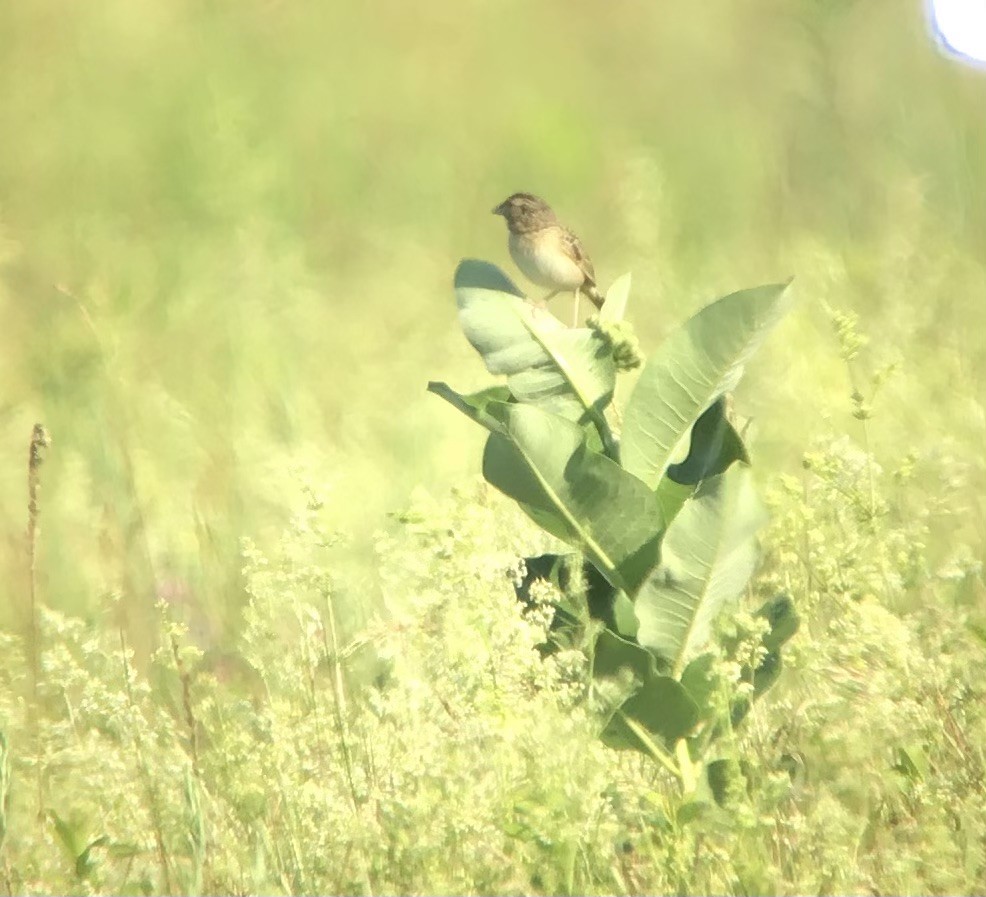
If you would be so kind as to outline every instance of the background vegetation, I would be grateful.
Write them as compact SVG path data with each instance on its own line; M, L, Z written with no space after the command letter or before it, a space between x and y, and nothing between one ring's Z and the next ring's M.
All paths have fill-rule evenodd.
M721 0L700 4L436 3L122 2L31 2L0 5L0 581L0 754L0 887L10 892L190 892L972 892L986 888L983 689L986 445L986 79L936 53L918 0ZM752 423L754 469L774 513L750 607L781 588L794 596L803 620L780 685L755 711L734 755L748 760L748 786L729 814L683 810L660 771L599 746L576 698L583 675L576 657L536 658L544 620L519 618L507 569L547 546L505 501L475 484L482 436L424 392L429 378L479 388L487 377L455 322L450 275L462 255L508 264L502 224L488 210L518 188L543 193L585 239L603 285L632 270L631 316L646 352L704 302L740 287L793 277L802 302L758 357L736 402ZM33 635L25 545L28 439L39 419L54 439L43 469L37 585L45 610Z

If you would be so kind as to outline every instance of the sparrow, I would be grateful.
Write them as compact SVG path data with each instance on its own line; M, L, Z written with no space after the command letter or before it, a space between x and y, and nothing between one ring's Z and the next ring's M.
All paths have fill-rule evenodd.
M602 307L604 299L596 286L593 265L578 237L559 222L553 210L544 200L532 194L520 192L513 194L493 209L493 214L504 216L509 231L508 246L511 257L524 275L534 283L550 290L542 301L542 305L560 292L573 292L575 296L575 315L577 323L580 292L584 292L598 309Z

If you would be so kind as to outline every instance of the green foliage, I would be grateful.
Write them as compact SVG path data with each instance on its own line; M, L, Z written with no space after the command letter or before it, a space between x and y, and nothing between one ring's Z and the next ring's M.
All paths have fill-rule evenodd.
M708 641L716 618L725 605L743 592L754 570L756 558L755 535L763 521L760 505L753 488L748 469L738 467L709 481L689 499L667 529L663 539L661 568L644 584L636 598L635 607L640 626L637 635L639 642L662 658L677 677L686 664Z
M493 433L483 455L483 474L489 482L514 499L551 533L583 548L613 586L633 594L657 561L661 518L657 500L640 482L625 473L616 462L588 447L584 433L576 425L528 406L509 404L500 406L503 416L504 434ZM627 514L625 508L633 508L637 513Z
M727 391L735 388L751 355L788 306L782 285L738 292L707 306L671 335L645 367L630 397L620 440L604 414L615 390L616 372L640 366L640 353L631 329L623 320L629 293L629 276L620 279L587 329L567 329L545 311L531 306L503 273L488 263L466 260L456 270L455 288L461 326L491 373L507 375L506 385L463 397L443 383L429 383L429 389L490 431L483 457L483 476L551 534L584 553L587 563L612 588L608 595L588 597L599 585L586 586L569 576L564 586L559 575L565 560L557 558L544 570L564 592L553 627L570 644L584 643L593 658L596 678L613 684L615 670L627 674L617 697L607 699L602 737L609 746L637 748L674 770L661 745L682 747L701 715L682 675L688 662L709 643L716 617L743 593L757 560L754 537L763 519L747 470L730 466L748 459L742 440L727 417ZM779 643L758 663L752 697L759 697L780 673ZM686 791L694 788L691 759L679 759L678 771ZM688 440L688 456L671 468L671 450ZM529 604L530 581L518 587L518 597ZM588 625L590 616L604 623L602 632ZM735 725L746 713L731 713ZM641 659L649 651L649 668Z
M622 431L621 454L625 468L655 490L671 462L671 456L682 438L707 409L722 396L736 389L747 361L788 308L790 294L783 285L771 285L734 293L705 308L672 334L648 362L627 403Z
M696 419L689 442L689 453L683 461L669 465L666 479L659 484L657 492L670 492L673 485L696 486L705 480L723 473L736 461L749 463L745 445L726 414L727 402L725 396L720 396ZM675 514L668 514L667 519L672 519Z
M927 37L922 4L883 0L568 5L467 0L452 4L234 3L30 1L0 6L0 583L0 894L317 893L985 893L984 551L986 326L986 135L981 74L944 60ZM682 673L701 713L689 751L709 761L688 800L665 765L587 736L639 668L591 679L588 644L602 625L633 636L625 601L580 553L546 535L493 489L460 485L476 472L480 429L420 391L435 372L473 396L489 379L439 297L452 259L479 255L512 270L491 204L516 188L542 192L586 242L602 286L632 267L634 328L649 350L711 297L791 271L803 301L749 365L735 402L770 522L758 532L763 561L740 610L720 615L709 646ZM54 438L42 472L37 553L38 641L28 637L25 464L32 425L41 420ZM770 659L770 622L756 611L784 594L796 602L801 628L783 647L783 674L761 700L748 701ZM670 522L694 491L681 445L656 496ZM619 377L608 417L631 395L634 373ZM78 834L71 856L48 810Z
M658 672L654 654L604 629L587 664L581 643L540 655L561 592L543 578L532 580L523 616L514 597L519 555L542 538L535 526L516 523L493 491L478 484L439 502L420 494L375 549L388 609L352 638L333 642L333 612L347 585L333 569L346 547L325 524L326 509L312 500L270 554L246 544L244 574L251 593L243 635L218 658L189 649L188 634L161 607L160 640L180 650L161 650L143 673L106 615L88 623L46 611L41 618L43 675L33 724L21 696L29 662L17 638L3 636L0 678L17 686L0 690L0 715L7 738L8 800L0 866L10 892L129 893L254 891L260 893L455 891L464 893L846 891L877 883L896 891L972 892L985 879L980 836L986 829L981 742L986 736L980 643L969 630L955 571L929 569L923 542L927 519L885 514L873 522L859 515L856 499L869 495L869 479L845 442L815 447L798 484L778 480L766 495L774 517L765 534L766 565L753 590L769 597L783 581L798 597L811 637L790 639L797 626L787 598L766 598L758 611L720 615L711 649L687 666L680 685ZM687 730L709 760L687 800L667 766L642 766L638 749L666 751L645 729L628 724L660 707L652 729L672 738ZM729 709L753 693L765 656L784 645L787 672L739 730L731 727ZM902 487L894 469L874 474L878 498L896 503ZM620 716L613 709L638 681L639 713ZM929 598L938 592L956 602L948 615ZM599 714L610 714L601 742L595 735ZM183 675L189 685L187 710L180 697ZM913 552L905 568L898 553L905 545ZM802 551L810 521L811 551Z
M481 355L490 374L507 374L507 386L515 399L577 422L588 420L598 424L600 414L610 402L615 386L616 368L611 347L601 333L591 330L566 328L555 318L529 304L518 289L497 267L484 262L465 259L457 268L454 279L460 322L467 339Z

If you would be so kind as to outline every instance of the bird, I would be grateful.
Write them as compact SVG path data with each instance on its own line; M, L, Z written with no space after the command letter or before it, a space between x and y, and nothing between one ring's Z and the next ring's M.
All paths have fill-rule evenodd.
M575 297L575 320L577 325L580 293L584 292L598 309L602 307L604 298L597 288L593 265L580 240L573 232L559 222L553 210L542 198L529 193L519 192L511 195L492 210L494 214L504 216L509 232L508 246L511 257L524 275L538 286L547 287L550 291L541 301L542 305L560 292L573 292Z

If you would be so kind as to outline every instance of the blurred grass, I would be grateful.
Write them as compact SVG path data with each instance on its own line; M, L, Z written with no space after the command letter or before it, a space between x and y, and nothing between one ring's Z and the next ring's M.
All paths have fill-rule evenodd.
M630 310L646 349L698 306L730 290L794 274L803 307L760 359L738 407L758 420L757 459L769 469L795 469L810 438L825 430L861 435L850 413L850 383L821 303L856 311L873 342L863 365L900 360L869 431L876 450L958 456L968 474L940 535L943 555L958 537L984 549L983 387L986 370L986 79L940 57L926 35L921 4L886 0L749 0L674 7L641 2L581 7L559 2L331 3L246 0L236 4L120 0L76 5L36 0L0 6L0 498L3 508L0 567L9 597L0 613L22 619L27 446L33 421L43 420L55 440L43 475L42 592L55 607L86 612L117 591L135 627L161 596L186 609L207 641L234 623L242 595L240 538L276 533L310 481L330 484L330 518L349 537L354 614L374 593L368 537L419 483L439 493L477 471L480 437L423 391L429 377L477 387L485 375L458 331L449 285L458 258L478 255L508 266L502 224L488 210L513 189L546 195L589 245L603 285L627 269L635 276Z

